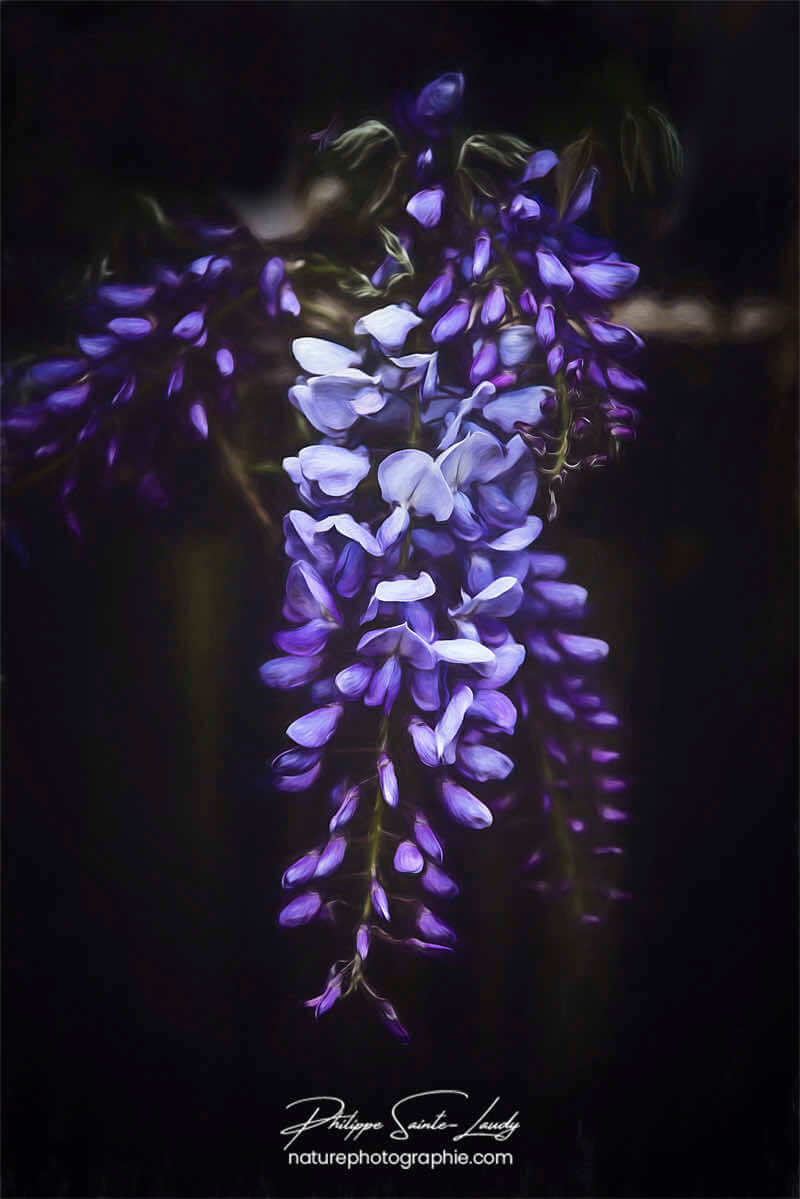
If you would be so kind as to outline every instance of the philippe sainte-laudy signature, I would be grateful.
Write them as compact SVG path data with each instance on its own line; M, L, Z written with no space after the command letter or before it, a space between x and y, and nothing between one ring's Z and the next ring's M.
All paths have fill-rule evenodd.
M398 1099L392 1104L387 1120L370 1120L362 1117L357 1110L348 1111L345 1099L328 1095L317 1095L294 1100L286 1105L299 1119L281 1130L281 1135L287 1138L284 1148L289 1149L302 1136L314 1130L323 1130L337 1134L345 1141L359 1141L364 1135L386 1131L392 1141L407 1141L415 1136L431 1133L445 1134L445 1139L455 1143L466 1139L483 1138L498 1142L505 1142L519 1129L518 1110L511 1115L503 1114L501 1098L497 1096L487 1104L470 1104L469 1092L453 1089L438 1089L418 1092Z

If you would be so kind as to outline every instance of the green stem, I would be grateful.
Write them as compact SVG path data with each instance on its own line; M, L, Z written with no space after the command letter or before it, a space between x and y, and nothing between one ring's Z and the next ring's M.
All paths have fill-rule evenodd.
M572 904L578 919L584 914L584 898L567 823L559 790L553 785L555 781L548 759L541 730L537 730L537 746L539 761L540 776L550 798L556 841L563 858L566 880L570 883Z

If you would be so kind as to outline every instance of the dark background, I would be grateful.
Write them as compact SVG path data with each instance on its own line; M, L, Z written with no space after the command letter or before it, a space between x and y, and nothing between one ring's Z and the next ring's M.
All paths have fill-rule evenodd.
M631 903L588 951L565 923L516 890L493 839L473 865L472 889L458 914L469 947L451 969L425 964L401 1004L416 1038L403 1050L355 1003L316 1023L298 1005L324 974L324 936L276 933L277 880L289 854L286 799L270 792L265 766L286 724L256 680L277 614L280 567L210 464L201 461L179 504L153 519L118 496L99 501L82 546L72 541L42 495L25 501L27 563L7 552L4 576L4 1183L7 1195L407 1194L782 1195L797 1194L797 960L795 423L797 6L783 2L725 4L7 4L3 7L5 356L58 341L72 330L62 301L135 187L202 200L223 185L257 190L279 183L294 142L334 114L373 115L400 89L415 90L443 70L464 70L471 121L562 144L593 120L611 127L630 98L663 107L679 129L690 161L683 185L662 199L621 202L615 236L625 256L642 264L642 287L709 299L723 312L750 294L769 298L789 312L781 330L746 342L649 339L649 394L641 439L623 463L573 489L550 536L594 595L597 630L614 644L614 686L627 717L637 816L629 834ZM286 1169L277 1134L293 1097L337 1093L371 1119L409 1091L461 1086L481 1101L498 1094L522 1115L513 1168L388 1175Z

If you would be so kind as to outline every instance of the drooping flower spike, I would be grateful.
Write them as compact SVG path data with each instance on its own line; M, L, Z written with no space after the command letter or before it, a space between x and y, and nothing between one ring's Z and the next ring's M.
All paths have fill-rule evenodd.
M296 498L282 515L286 568L283 619L260 678L285 695L287 743L271 761L274 786L291 804L306 796L319 814L314 844L293 847L280 881L279 926L300 937L304 925L325 920L341 947L310 1007L318 1019L355 991L364 995L399 1041L409 1036L392 1003L372 984L385 949L445 959L458 948L457 922L446 909L467 885L451 875L447 830L458 825L479 846L497 820L516 819L532 836L520 863L524 878L541 894L565 894L584 925L602 922L608 902L624 897L605 869L619 857L627 781L614 740L620 722L602 696L602 669L610 646L594 634L586 589L565 580L566 560L545 543L543 517L554 518L554 490L570 471L605 461L610 447L633 438L638 423L640 337L614 320L613 303L635 284L639 271L591 229L591 203L601 181L592 166L571 182L556 153L505 135L456 136L466 81L452 71L397 103L398 133L376 120L340 134L315 134L320 150L341 156L358 172L380 146L397 156L370 210L394 226L376 222L376 258L336 272L311 255L294 263L230 228L209 232L213 253L95 289L75 354L33 364L20 376L22 399L6 415L4 434L14 461L98 450L111 473L127 458L153 500L163 493L152 460L152 423L172 423L200 442L235 416L235 385L260 377L264 328L282 334L293 365L286 393L304 437L280 463ZM359 301L326 337L300 323L306 314L305 279L318 270ZM70 520L77 474L70 464L61 495ZM307 306L312 320L323 310L315 296Z

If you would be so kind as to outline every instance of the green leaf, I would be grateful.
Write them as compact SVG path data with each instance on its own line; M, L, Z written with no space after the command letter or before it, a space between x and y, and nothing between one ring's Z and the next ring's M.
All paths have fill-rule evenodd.
M399 171L406 159L406 155L401 154L384 175L363 215L370 216L374 214L384 205L391 195L396 182Z
M409 275L414 275L414 268L405 248L394 233L384 226L378 226L378 231L381 237L385 251L399 263Z
M648 106L648 113L659 129L668 172L678 178L683 172L685 161L685 154L677 131L668 117L653 106Z
M374 120L368 120L339 136L331 145L331 149L345 157L352 168L357 167L382 144L393 140L397 146L397 138L391 129L381 122Z
M473 153L499 163L505 167L524 167L533 151L533 147L521 139L505 134L474 134L461 145L457 165L461 167L468 153Z

